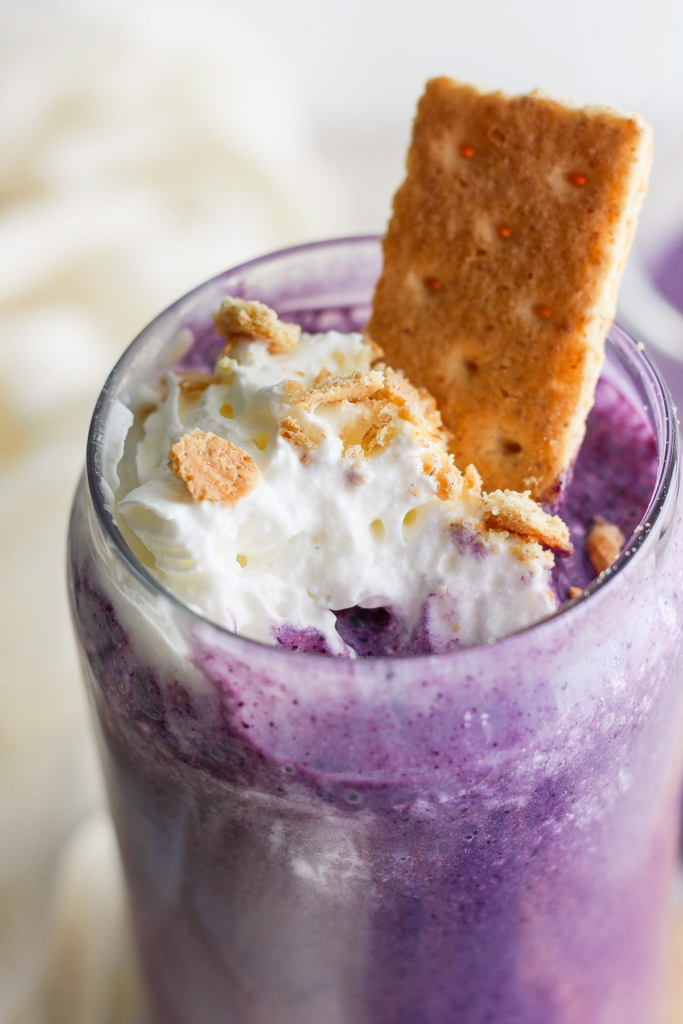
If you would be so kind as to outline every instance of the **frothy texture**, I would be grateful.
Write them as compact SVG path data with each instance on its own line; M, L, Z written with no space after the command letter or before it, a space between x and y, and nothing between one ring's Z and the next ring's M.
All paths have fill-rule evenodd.
M547 615L556 605L550 574L554 557L536 541L487 525L487 505L476 470L460 473L453 465L432 399L380 364L371 369L377 352L360 334L306 334L286 352L272 352L261 340L241 341L219 359L213 377L169 372L157 408L146 417L141 438L127 446L128 467L122 477L134 482L117 493L116 511L149 554L147 562L162 584L205 617L258 641L353 656L356 652L341 638L347 616L334 614L349 609L385 609L393 624L393 652L444 651L506 635ZM258 482L235 502L193 500L186 484L168 467L169 449L195 430L226 440L248 455L257 469Z

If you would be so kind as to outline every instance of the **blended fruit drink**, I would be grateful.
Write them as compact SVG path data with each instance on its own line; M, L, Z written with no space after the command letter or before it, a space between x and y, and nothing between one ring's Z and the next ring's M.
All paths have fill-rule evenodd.
M191 296L149 328L120 364L100 403L90 450L90 484L79 492L71 533L71 582L74 612L100 731L112 806L118 827L155 1020L170 1022L451 1022L650 1022L654 1017L676 839L683 695L680 688L681 536L675 516L678 478L672 410L643 355L616 329L583 450L566 500L578 554L559 563L560 586L585 585L590 570L579 557L587 521L600 511L633 538L613 575L542 623L494 644L411 658L343 659L268 647L215 627L165 594L124 544L107 510L100 483L111 471L123 401L189 344L188 324L198 340L182 362L200 368L212 362L217 346L209 315L223 294L255 289L311 330L359 326L379 267L379 246L368 240L293 251L228 275ZM356 611L368 634L355 638L360 654L386 646L386 615Z
M614 327L582 444L572 414L544 415L543 437L534 448L532 420L551 392L590 406L577 367L601 365L556 316L561 297L540 309L524 350L558 368L571 344L572 374L537 387L524 423L509 404L519 397L498 383L492 402L505 444L480 450L486 479L463 456L468 438L449 414L445 429L431 395L402 374L391 332L382 326L394 257L371 238L300 247L247 265L205 284L159 317L132 345L110 377L93 416L86 476L75 501L69 544L70 592L155 1024L656 1024L677 838L683 761L682 608L683 539L678 508L678 432L669 397L642 351ZM418 333L450 295L447 265L412 270L399 335ZM447 399L469 376L490 376L493 347L474 349L470 324L466 353L446 339L451 369L458 357L465 370L448 378ZM525 472L525 487L495 476L497 458L506 473ZM373 341L362 335L380 270L371 324ZM532 498L555 497L557 516Z

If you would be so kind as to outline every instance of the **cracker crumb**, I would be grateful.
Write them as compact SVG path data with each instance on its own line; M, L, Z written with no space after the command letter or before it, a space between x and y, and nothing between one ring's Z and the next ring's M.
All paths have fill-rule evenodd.
M477 493L481 493L483 484L482 479L476 467L470 463L466 467L464 475L465 486L470 491Z
M258 484L260 476L259 470L249 455L239 447L212 433L196 429L190 434L185 434L170 449L168 455L168 466L185 485L194 501L213 501L234 505Z
M587 555L597 575L612 566L622 551L625 541L624 535L617 525L607 522L600 516L596 521L587 535L585 545Z
M284 390L287 400L292 404L298 404L298 402L306 393L303 386L300 382L290 379L284 380Z
M455 466L452 456L445 452L439 451L433 451L424 456L422 460L425 473L434 478L437 485L436 496L441 500L451 500L460 496L463 488L463 476Z
M245 339L260 341L265 343L269 353L275 355L285 353L298 344L302 330L299 325L281 321L274 310L259 301L248 301L227 296L223 301L219 310L214 313L213 318L216 332L227 341L223 354L227 353L233 344Z
M384 385L378 397L384 398L400 407L407 403L419 404L420 400L420 393L402 373L398 373L388 366L377 367L384 372Z
M379 423L388 423L393 421L397 416L399 409L393 402L387 402L383 404L378 401L379 409L373 410Z
M317 442L307 434L302 425L292 417L287 417L280 423L278 431L279 435L294 447L298 449L302 452L301 459L305 460L307 452L311 451L317 447Z
M351 445L344 449L342 454L342 458L351 461L359 462L363 460L365 455L363 447L359 444Z
M382 388L384 381L384 374L376 369L364 372L357 372L344 376L330 377L323 381L319 387L314 386L306 391L302 397L293 399L292 403L305 410L314 409L318 404L340 402L346 400L352 402L360 401L373 395Z
M198 397L206 391L211 385L223 383L222 378L215 375L208 375L204 373L188 371L178 378L178 386L182 394L188 397Z
M395 429L392 422L386 423L379 423L371 425L362 438L360 446L363 452L369 455L387 446L395 434Z
M518 492L507 490L498 490L483 494L483 510L487 526L495 529L506 530L534 539L546 547L568 554L572 554L573 548L567 526L559 517L549 515L530 497L529 492Z
M384 351L371 337L366 337L364 340L366 345L370 346L370 360L372 364L384 356Z
M235 381L239 364L236 360L232 358L224 351L219 357L215 366L215 374L218 376L221 383L231 385Z
M345 467L346 483L348 487L358 487L368 482L368 474L364 451L360 444L355 444L347 447L342 454L342 463Z
M551 569L554 565L554 557L552 553L545 548L536 540L513 534L506 534L512 553L522 562L527 564L530 562L540 562L544 568ZM496 531L489 531L489 538L491 533Z
M376 369L382 370L385 376L385 385L374 397L378 400L386 400L400 407L407 404L418 405L422 411L432 430L442 435L445 441L447 433L444 429L436 401L427 389L415 387L404 375L383 364L379 364Z
M412 402L408 402L401 406L397 414L399 418L412 424L417 430L419 440L427 447L435 445L444 446L444 439L438 429L434 427L433 423L430 419L426 417L420 405Z

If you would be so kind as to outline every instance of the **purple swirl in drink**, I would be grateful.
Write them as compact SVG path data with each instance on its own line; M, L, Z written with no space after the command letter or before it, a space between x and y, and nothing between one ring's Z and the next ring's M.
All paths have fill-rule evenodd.
M550 555L548 547L504 529L491 539L473 477L454 502L447 557L470 570L482 633L467 618L465 589L450 606L436 580L413 579L419 606L327 602L328 617L296 623L283 604L276 630L259 639L237 633L200 608L202 579L192 582L179 534L159 533L161 498L149 516L112 514L141 485L143 422L169 398L156 390L163 371L212 373L223 344L210 319L226 295L260 298L309 333L361 329L380 262L376 240L358 239L291 250L228 273L181 300L145 330L115 369L98 404L89 445L88 472L75 503L68 551L72 605L129 886L153 1020L165 1024L485 1024L645 1024L655 1020L672 873L677 849L681 754L681 546L676 419L662 384L637 346L614 327L587 434L560 509L574 541L574 555ZM584 538L599 515L619 526L627 542L620 558L598 579L584 555ZM503 577L513 610L497 591L487 607L474 575L517 551L518 574ZM254 428L253 462L264 481L269 444L292 444L279 434L265 443ZM155 532L166 545L164 575L145 542ZM386 506L383 537L370 535L367 558L386 540L391 523ZM476 506L468 520L457 503L463 495ZM330 657L330 617L340 642ZM504 625L489 643L491 622ZM572 585L583 592L568 602Z

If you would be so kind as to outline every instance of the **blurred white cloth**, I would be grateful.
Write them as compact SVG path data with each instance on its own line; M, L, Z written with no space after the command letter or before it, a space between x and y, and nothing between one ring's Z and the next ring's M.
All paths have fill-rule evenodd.
M343 196L315 152L284 62L263 43L226 17L197 7L145 4L134 17L123 4L80 10L64 1L23 22L0 13L0 365L0 709L0 1024L134 1024L141 1012L118 858L103 796L66 605L63 562L69 505L83 461L87 424L97 393L118 353L156 312L200 281L237 262L291 243L344 232L346 220Z

